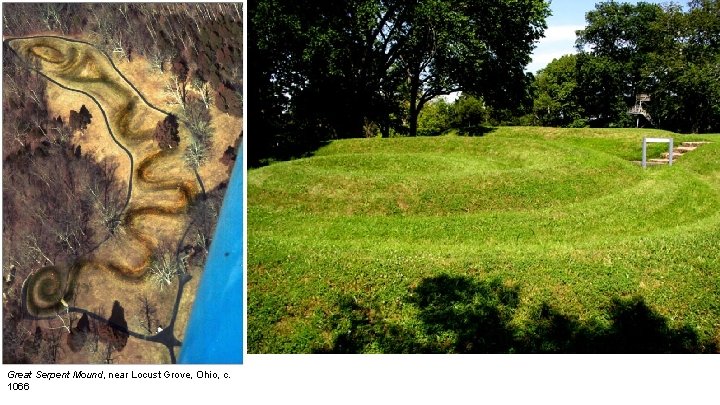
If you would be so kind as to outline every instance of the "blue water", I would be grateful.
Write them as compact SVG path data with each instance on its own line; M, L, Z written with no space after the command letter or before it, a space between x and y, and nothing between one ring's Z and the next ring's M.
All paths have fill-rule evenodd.
M240 147L218 220L215 236L212 240L208 259L200 283L183 344L180 350L179 363L202 364L241 364L243 356L243 271L242 263L243 253L243 161Z

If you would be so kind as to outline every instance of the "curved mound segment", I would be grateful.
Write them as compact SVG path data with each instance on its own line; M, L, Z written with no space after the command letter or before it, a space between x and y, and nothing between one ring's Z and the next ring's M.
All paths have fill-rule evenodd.
M550 318L533 325L535 314L551 307L570 319L586 319L592 328L608 320L608 308L617 297L640 296L671 325L697 331L700 337L717 341L720 258L720 201L718 145L709 144L676 164L644 170L626 159L638 153L645 130L561 130L542 128L503 128L483 137L446 136L422 138L336 140L310 158L278 163L248 171L248 351L261 353L318 352L318 348L348 349L348 343L362 342L349 351L368 352L426 351L425 342L439 342L443 352L448 338L466 333L464 328L441 327L426 314L438 315L435 303L426 311L417 305L419 287L429 280L444 280L428 292L428 297L461 296L469 290L454 277L475 281L498 280L517 289L519 295L506 294L518 309L508 324L531 325L526 331L537 333ZM456 300L440 318L473 325L467 335L489 337L497 330L494 323L488 335L474 326L490 312L475 299L488 293L480 288L477 296ZM478 308L470 317L456 317L458 308ZM494 315L508 307L492 305ZM343 319L328 326L328 318Z
M176 241L183 233L179 231L187 224L186 207L199 190L194 173L185 164L183 159L190 135L186 127L181 124L179 129L180 141L179 147L162 151L154 141L153 132L157 124L166 117L165 113L148 104L132 85L122 76L105 54L89 44L57 37L42 36L10 39L6 42L28 66L65 90L80 92L93 99L101 111L111 137L127 155L120 157L130 159L131 174L124 218L115 235L96 250L92 257L87 259L79 269L104 269L132 278L138 278L144 275L153 252L162 241ZM32 288L28 290L28 307L58 309L57 304L64 294L56 295L49 294L54 274L59 274L64 270L56 268L37 272L44 277L42 283L37 275L30 281ZM58 285L59 291L68 289L68 285Z
M53 313L60 309L60 303L67 292L67 271L55 266L50 266L42 268L30 275L26 281L26 285L25 297L28 303L28 308L32 314L37 314L47 312Z
M24 297L28 311L35 316L53 315L63 309L62 301L67 296L71 289L71 285L74 279L76 268L67 269L56 266L48 266L40 269L31 274L26 280L24 286Z
M55 37L33 37L9 40L9 45L29 65L34 67L50 80L67 89L81 92L93 98L100 107L105 116L107 124L113 136L126 147L149 148L152 143L152 132L157 122L163 119L165 114L146 105L138 94L123 78L104 54L91 45Z
M393 142L386 148L349 152L353 140L346 145L331 145L332 149L341 153L324 153L316 157L277 164L256 170L248 181L248 192L255 205L269 209L342 215L355 214L386 215L405 214L442 216L469 213L527 210L562 206L600 197L610 192L617 192L638 181L641 175L630 165L610 155L536 140L525 140L519 147L514 140L497 139L492 142L476 142L465 149L455 149L455 139L440 139L434 149L425 148L424 139L414 143L403 142L403 151L392 152Z

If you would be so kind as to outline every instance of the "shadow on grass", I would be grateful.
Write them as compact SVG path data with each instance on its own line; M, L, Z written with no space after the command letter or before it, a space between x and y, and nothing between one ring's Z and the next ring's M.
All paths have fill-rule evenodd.
M667 320L647 306L641 297L615 298L606 310L609 323L585 322L560 313L547 304L540 305L523 324L511 322L519 305L519 290L515 287L509 287L496 280L480 282L468 277L443 275L423 280L405 299L419 311L414 328L405 327L377 318L377 310L360 305L352 298L342 298L338 304L340 312L331 319L335 335L333 347L315 351L321 353L352 353L373 352L396 353L705 353L718 351L717 343L701 340L689 326L671 328Z
M275 162L286 161L314 156L317 150L329 144L332 140L329 136L322 136L309 132L298 131L294 132L282 132L271 137L256 137L257 139L250 137L247 138L247 162L248 168L257 168L269 165Z
M497 128L496 127L478 126L470 126L457 129L457 134L461 136L474 137L480 137L484 136L489 133L495 132Z

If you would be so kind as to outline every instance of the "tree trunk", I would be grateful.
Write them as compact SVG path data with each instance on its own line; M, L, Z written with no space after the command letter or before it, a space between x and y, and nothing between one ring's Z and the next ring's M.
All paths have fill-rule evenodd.
M418 110L415 101L413 101L410 106L409 119L409 134L412 138L413 137L417 136L417 130Z
M417 136L417 121L419 110L418 92L420 87L420 72L419 70L416 72L410 72L410 91L409 110L408 114L409 126L409 136L413 137Z
M390 125L387 123L382 122L378 125L380 126L381 134L382 138L389 138L390 136Z

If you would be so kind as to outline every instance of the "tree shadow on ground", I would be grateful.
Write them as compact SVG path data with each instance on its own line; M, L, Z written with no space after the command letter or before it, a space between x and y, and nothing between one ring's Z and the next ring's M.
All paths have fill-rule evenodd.
M379 318L379 310L359 304L354 298L342 298L338 304L339 311L331 320L335 335L332 347L315 351L322 353L352 353L373 352L396 353L713 353L718 351L717 342L703 341L688 325L672 328L666 319L647 306L642 297L614 298L606 309L608 322L584 321L561 313L546 303L535 309L526 320L513 322L520 300L519 288L505 285L498 280L478 281L469 277L441 275L425 279L406 297L406 302L417 309L418 315L412 327L398 325Z
M466 127L458 128L457 131L458 135L462 136L471 137L481 137L485 135L496 131L497 129L496 127L480 126L470 126Z
M295 140L289 137L276 136L279 140L271 146L265 145L257 147L253 144L251 148L250 138L248 138L248 168L258 168L266 166L276 162L288 161L296 159L305 158L314 156L317 151L330 143L332 139L327 140L314 138ZM259 152L256 149L265 149Z

